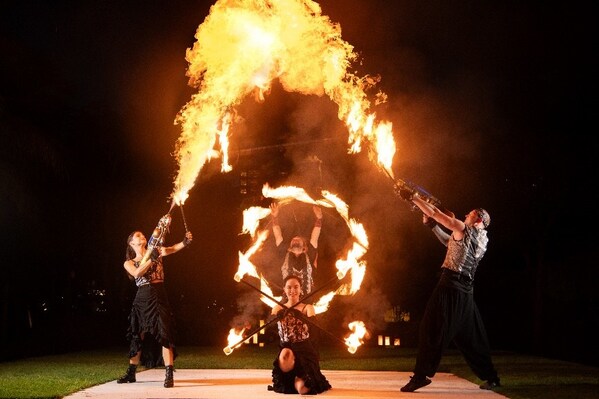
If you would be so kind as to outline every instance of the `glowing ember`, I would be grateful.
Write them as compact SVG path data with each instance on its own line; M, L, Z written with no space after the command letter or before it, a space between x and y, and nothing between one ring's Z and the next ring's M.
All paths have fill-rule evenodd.
M196 31L196 42L187 52L189 85L199 89L180 111L175 120L182 130L175 149L179 170L174 182L173 199L178 205L183 203L205 163L216 156L222 156L222 172L231 171L227 155L229 130L234 127L232 118L238 105L252 92L260 102L268 92L274 79L278 79L285 91L319 96L326 95L338 106L338 118L346 123L349 132L348 143L352 153L360 152L363 143L368 142L372 160L391 174L391 163L396 149L392 132L392 123L385 121L377 122L366 93L378 83L378 79L370 76L359 77L347 70L359 60L351 45L342 39L340 26L324 15L316 2L309 0L219 0L210 8L210 13ZM375 99L376 104L386 101L386 94L378 92ZM219 150L214 149L218 138Z
M345 342L348 348L348 351L353 354L356 352L358 347L362 345L364 341L364 337L367 333L365 325L362 321L356 321L349 323L348 327L352 332L349 336L345 338Z

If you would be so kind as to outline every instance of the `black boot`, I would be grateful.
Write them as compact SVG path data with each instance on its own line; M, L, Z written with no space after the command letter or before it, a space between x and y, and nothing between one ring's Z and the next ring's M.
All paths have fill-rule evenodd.
M166 371L164 385L165 388L169 388L174 386L173 374L174 368L173 366L166 366Z
M131 383L136 382L136 375L135 377L137 365L131 364L130 364L125 374L117 380L118 385L119 384L124 383Z

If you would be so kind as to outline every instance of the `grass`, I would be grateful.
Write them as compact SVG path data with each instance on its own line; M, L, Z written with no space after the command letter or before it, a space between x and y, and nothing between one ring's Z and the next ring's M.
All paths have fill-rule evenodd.
M114 380L124 373L127 364L126 348L112 350L90 351L51 356L39 357L0 363L0 398L28 399L33 398L60 398L85 388ZM494 353L493 358L501 377L502 387L497 392L512 399L560 399L564 398L599 399L599 368L568 362L506 352ZM353 355L339 347L321 347L322 369L327 370L404 371L411 371L415 360L416 349L373 347L364 346ZM196 347L179 347L180 355L175 364L179 369L270 369L277 348L268 344L264 349L252 346L241 347L228 356L223 353L222 348ZM480 383L467 366L459 352L449 351L443 358L439 371L452 373L475 383Z

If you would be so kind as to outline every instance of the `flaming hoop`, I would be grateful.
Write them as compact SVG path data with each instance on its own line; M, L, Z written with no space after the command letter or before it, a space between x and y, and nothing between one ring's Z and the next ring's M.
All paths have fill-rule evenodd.
M337 272L335 277L321 287L302 297L300 302L316 294L328 286L338 282L339 286L334 290L322 295L314 306L316 314L325 313L335 295L353 295L359 290L366 270L366 262L362 259L368 248L368 238L362 225L349 217L349 206L336 195L327 191L321 191L322 199L315 200L302 188L291 186L284 186L273 188L265 183L262 193L265 198L271 198L283 203L298 201L336 210L345 222L353 238L353 244L345 257L336 261ZM266 223L266 227L260 231L260 221L271 214L269 208L253 207L243 211L244 218L242 234L249 234L254 240L248 251L239 253L239 266L234 278L237 282L242 282L261 294L260 299L271 308L278 304L285 307L281 302L281 297L274 297L267 281L258 271L250 258L259 251L268 236L268 229L271 223ZM348 350L353 354L361 343L358 339L340 341L348 346ZM244 280L245 274L260 280L261 285L260 289ZM229 344L224 350L227 355L245 340L240 340L237 345L232 343L230 334ZM249 334L251 336L277 320L271 321ZM318 326L311 320L305 320L309 323L334 336ZM342 283L348 274L351 278L349 283Z

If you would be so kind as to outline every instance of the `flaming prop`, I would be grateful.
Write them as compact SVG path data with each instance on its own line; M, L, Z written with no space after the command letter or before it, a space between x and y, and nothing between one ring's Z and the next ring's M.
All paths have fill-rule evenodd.
M155 250L159 250L163 246L165 237L168 232L172 219L170 213L168 213L162 217L161 217L149 240L147 245L147 249L141 261L141 264L145 263L150 257Z
M229 133L235 121L236 107L252 92L259 101L268 93L274 79L278 79L285 91L320 96L326 95L338 105L338 118L344 122L349 130L348 142L350 154L360 152L364 143L370 143L369 157L392 176L391 163L396 150L390 121L377 122L375 113L370 110L372 104L365 93L378 83L379 77L354 75L348 69L359 60L351 45L342 39L340 26L321 13L320 5L311 0L218 0L211 8L209 14L194 34L197 41L187 51L189 85L199 90L179 112L175 120L182 130L176 145L175 154L179 169L174 181L172 197L177 204L183 203L205 163L210 159L221 156L223 173L231 170L227 154ZM386 94L377 92L374 99L375 105L386 101Z
M345 340L345 342L348 347L348 351L352 354L356 352L358 347L363 344L364 337L367 333L364 323L361 321L356 321L349 323L348 327L352 332Z
M236 329L232 328L229 332L227 339L229 345L225 348L223 350L227 355L231 354L233 352L234 348L241 344L245 339L243 334L245 330L245 328L242 329L238 332Z
M366 271L366 263L361 260L368 248L368 238L362 225L353 219L349 218L349 206L334 194L327 191L321 191L323 199L315 200L306 193L304 189L292 186L282 186L274 189L265 183L262 191L263 197L276 199L281 203L288 203L292 201L298 201L335 209L346 223L354 241L345 258L337 260L336 264L337 270L336 277L318 289L303 297L301 301L313 296L319 291L334 282L343 280L349 271L351 276L351 282L340 285L337 289L322 296L314 306L316 314L324 313L328 308L331 301L337 295L354 295L359 289ZM269 233L267 229L270 224L266 224L266 228L258 232L260 220L270 215L270 209L258 207L247 208L243 213L244 217L242 234L250 234L254 240L249 249L245 253L239 252L239 266L234 278L238 282L242 282L261 293L260 299L272 309L277 303L284 306L281 302L282 297L273 297L271 289L264 277L257 270L250 258L260 250ZM254 286L243 279L246 274L260 280L260 289ZM355 338L344 342L353 354L359 345L359 344ZM229 337L229 344L224 350L228 356L237 345L233 345ZM271 321L250 334L251 335L264 328L276 320ZM306 321L314 325L313 321L307 319ZM238 344L244 341L240 340Z

